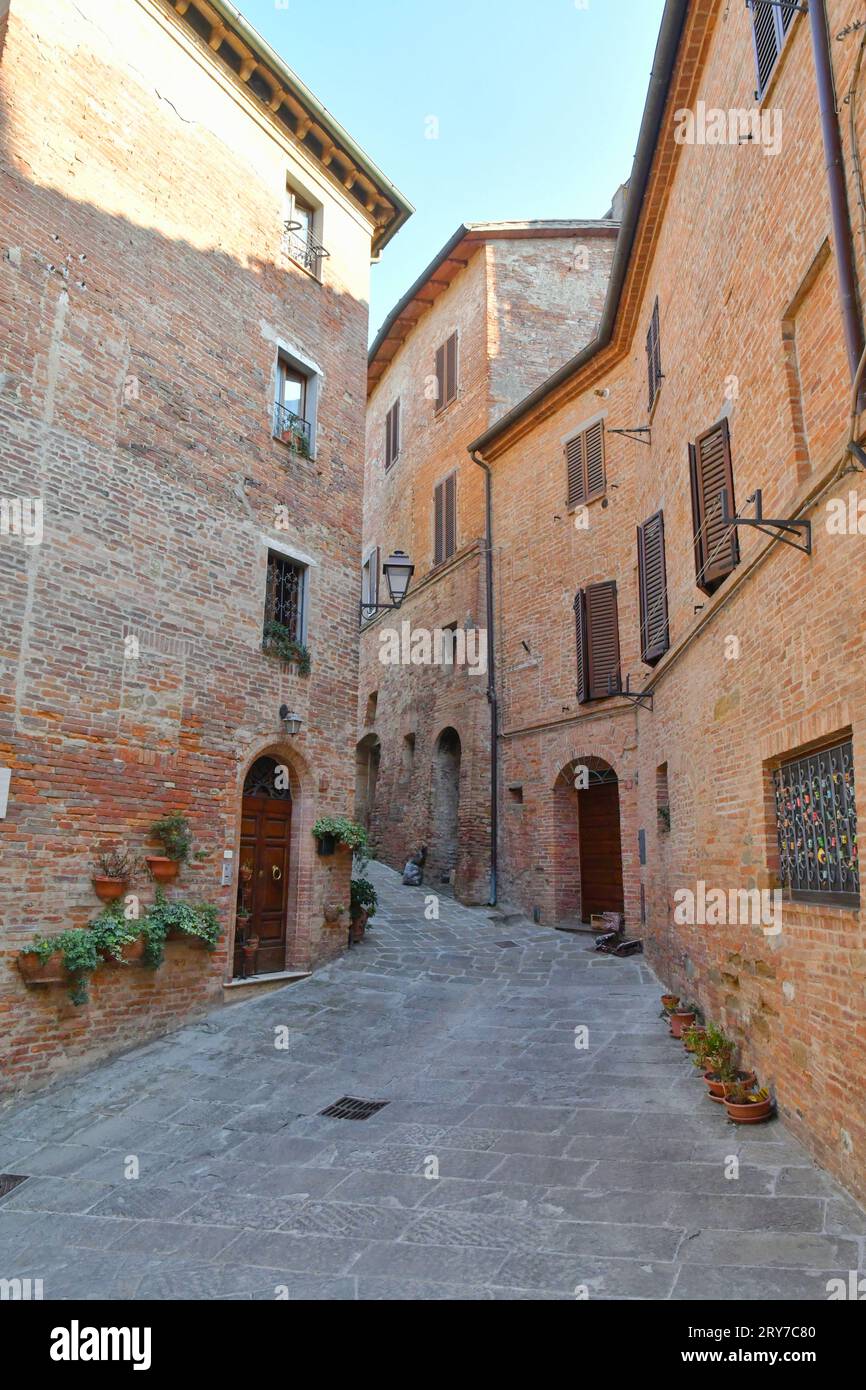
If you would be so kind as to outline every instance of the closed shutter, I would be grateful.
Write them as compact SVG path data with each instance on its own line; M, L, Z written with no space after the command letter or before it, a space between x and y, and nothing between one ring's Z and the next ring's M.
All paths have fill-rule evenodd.
M445 483L438 483L434 490L434 564L438 565L443 561L445 554Z
M567 442L566 451L568 507L575 506L602 495L605 490L604 423L600 421Z
M445 376L445 346L443 345L437 349L435 359L435 373L437 385L435 410L439 410L445 405L445 389L446 385Z
M669 625L666 577L663 512L659 511L637 528L640 616L641 658L647 665L654 665L669 647Z
M386 417L386 444L385 465L386 469L390 467L399 455L400 447L400 403L398 399L392 406Z
M454 399L457 393L457 350L458 340L456 331L447 339L445 356L446 376L446 403Z
M660 352L660 329L658 300L656 300L647 339L648 395L648 410L652 411L662 378Z
M445 546L444 559L455 553L457 547L456 538L457 523L456 508L456 473L452 473L444 482L444 540Z
M709 595L739 563L739 547L736 528L725 525L722 520L721 491L726 489L729 512L734 515L735 503L729 428L726 418L701 436L689 447L697 586Z
M578 698L580 703L608 697L619 692L621 684L616 582L612 580L586 587L578 593L575 604L578 674Z
M767 87L788 30L795 15L795 10L783 10L777 5L764 0L752 0L753 34L758 84L756 98L762 97Z

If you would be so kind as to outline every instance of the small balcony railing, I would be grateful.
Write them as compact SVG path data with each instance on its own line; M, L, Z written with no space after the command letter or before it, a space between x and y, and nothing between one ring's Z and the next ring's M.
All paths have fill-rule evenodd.
M273 432L275 438L290 446L293 451L306 458L312 458L312 440L310 423L279 402L275 402Z
M283 249L286 255L317 277L320 277L322 260L328 258L330 254L325 247L310 237L299 235L300 223L289 221L284 222Z

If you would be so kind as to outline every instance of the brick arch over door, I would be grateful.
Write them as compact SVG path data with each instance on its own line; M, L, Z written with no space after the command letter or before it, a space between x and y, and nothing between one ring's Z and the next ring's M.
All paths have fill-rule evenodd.
M307 761L295 746L287 740L269 740L248 750L239 770L232 903L232 919L228 955L228 978L233 975L236 943L244 925L237 918L238 873L242 860L244 791L254 767L269 758L277 767L286 769L291 810L291 825L288 840L288 881L285 897L285 943L283 969L307 968L312 956L311 926L313 859L315 848L312 836L313 778Z
M556 922L588 923L593 915L606 911L624 912L624 891L619 778L610 763L596 755L578 755L560 769L553 786L551 859L553 912Z

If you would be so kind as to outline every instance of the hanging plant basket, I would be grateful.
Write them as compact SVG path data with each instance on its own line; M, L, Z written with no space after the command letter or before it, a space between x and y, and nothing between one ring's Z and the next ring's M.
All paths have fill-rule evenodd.
M146 856L145 861L154 880L159 884L171 882L178 876L181 861L170 859L164 856Z
M126 889L128 880L103 876L94 876L91 881L96 896L102 901L109 902L118 900L122 897Z
M69 984L70 976L59 952L49 956L47 960L43 960L37 951L22 952L17 959L19 972L27 985Z
M99 952L106 963L113 964L125 963L130 964L140 962L145 954L146 942L143 935L139 935L135 940L122 946L120 953L122 960L118 960L117 956L106 950Z

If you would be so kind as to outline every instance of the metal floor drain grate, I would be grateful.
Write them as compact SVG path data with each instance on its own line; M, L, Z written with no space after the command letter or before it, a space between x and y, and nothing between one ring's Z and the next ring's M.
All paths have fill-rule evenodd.
M503 940L495 943L498 947L505 948L509 948L516 947L517 943L511 940Z
M355 1120L366 1120L390 1103L386 1101L373 1101L344 1096L321 1111L319 1115L335 1118Z
M28 1180L28 1175L19 1175L4 1173L0 1173L0 1199L5 1197L21 1184Z

